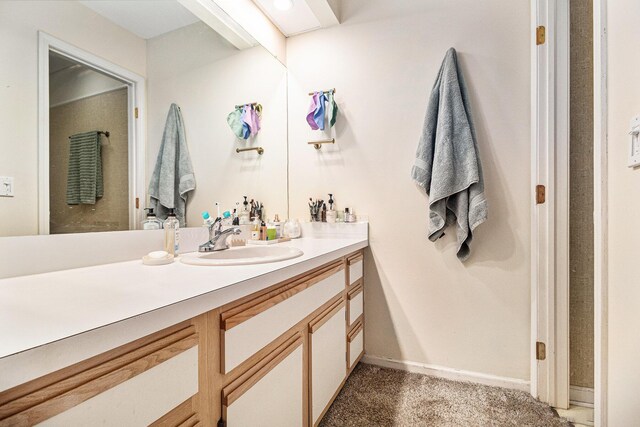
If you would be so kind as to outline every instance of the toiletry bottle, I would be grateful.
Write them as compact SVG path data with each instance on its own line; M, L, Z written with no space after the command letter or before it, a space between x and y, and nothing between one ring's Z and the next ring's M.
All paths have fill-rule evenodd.
M327 211L326 206L324 203L322 208L321 215L321 222L327 222L327 216L326 218Z
M283 229L283 236L291 239L300 237L301 231L300 225L298 219L288 219L285 223Z
M212 225L214 223L214 219L210 217L210 215L208 211L205 211L201 213L204 223L203 225L208 227Z
M144 210L148 211L146 218L142 223L143 230L158 230L162 228L162 223L155 215L153 208L147 208Z
M232 216L232 225L234 226L238 226L239 224L239 204L240 203L236 202L236 207L233 211Z
M301 228L300 223L298 219L295 219L293 225L293 232L291 237L294 238L299 238L301 235Z
M267 223L266 232L266 240L276 240L277 238L277 231L274 223L273 222L269 222Z
M288 238L292 238L293 232L293 226L294 228L293 220L289 219L287 219L284 224L283 227L283 237Z
M247 200L247 196L242 196L244 197L243 208L239 215L239 224L242 225L246 225L251 224L250 212L248 207L249 203Z
M283 237L282 232L282 223L279 218L279 214L275 214L273 224L276 230L276 238L280 238Z
M232 219L231 214L229 211L225 211L222 215L222 225L225 226L231 226L232 224Z
M176 256L179 250L179 222L174 212L174 209L170 209L168 216L164 223L165 235L165 251L174 256Z
M254 218L252 230L251 235L251 240L260 240L260 223L258 219Z
M330 196L328 201L329 205L329 209L326 213L326 222L329 223L335 223L337 220L337 213L334 209L333 206L335 202L334 203L333 194L329 192L329 196Z
M260 226L259 235L259 239L262 240L267 240L267 229L265 221L261 221Z
M356 222L356 216L349 208L345 208L345 211L344 216L345 214L344 222L351 223Z

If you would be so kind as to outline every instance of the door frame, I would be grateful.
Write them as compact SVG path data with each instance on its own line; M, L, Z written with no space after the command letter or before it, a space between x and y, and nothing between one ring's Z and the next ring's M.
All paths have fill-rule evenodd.
M607 18L607 0L593 0L594 24L594 184L594 326L594 420L596 426L606 427L608 416L608 387L607 383L608 373L608 216L608 87L607 81L608 57Z
M533 396L556 407L564 407L569 395L568 380L568 211L569 196L568 175L569 121L569 2L564 0L535 0L531 2L532 52L531 98L532 102L531 169L532 196L531 215L531 298L532 302L531 321L531 392ZM545 186L545 202L536 203L536 186ZM546 352L545 360L537 360L537 342L544 343ZM545 27L545 42L537 44L537 30L539 26Z
M569 403L568 305L569 297L568 262L569 144L569 2L565 0L532 0L531 5L532 48L531 55L531 121L532 125L531 144L532 153L531 175L532 193L531 224L532 228L531 257L531 395L555 407L566 407ZM594 425L603 427L607 425L607 164L607 72L606 0L593 0L594 10L594 288ZM546 203L536 204L536 185L546 186ZM541 45L536 45L536 28L546 26L546 42ZM536 350L537 341L546 344L546 359L537 361Z
M38 214L39 234L50 234L49 167L49 110L50 106L49 93L49 52L53 51L124 82L128 88L128 131L129 215L129 230L137 229L142 217L138 201L146 201L145 168L145 138L144 133L145 127L144 116L140 111L146 100L146 89L145 78L126 69L39 30L38 35L38 195Z

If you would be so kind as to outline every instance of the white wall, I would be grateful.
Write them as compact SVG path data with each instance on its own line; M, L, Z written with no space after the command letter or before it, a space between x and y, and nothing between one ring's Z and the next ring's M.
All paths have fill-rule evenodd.
M0 236L38 234L37 182L37 140L38 124L37 87L38 31L43 31L139 74L146 75L145 41L106 20L79 3L72 1L0 1L0 55L3 59L0 69L0 128L2 132L0 139L0 175L15 177L15 198L0 197Z
M640 27L637 22L640 15L640 3L636 0L608 0L608 95L609 109L608 113L609 193L609 241L608 245L609 261L609 294L608 317L609 344L608 357L609 381L609 427L637 425L640 414L638 391L640 387L640 369L637 362L640 351L640 309L640 280L637 275L639 230L635 225L640 214L640 169L627 169L630 119L640 113L640 82L639 78L640 58L637 54L637 47L640 42Z
M366 261L366 348L367 354L529 381L530 317L530 188L529 3L522 2L458 0L445 2L437 0L352 0L342 3L341 26L288 38L289 100L290 200L292 216L308 218L307 198L324 197L333 192L340 208L347 206L369 215L371 248ZM427 99L447 48L456 47L470 89L490 209L490 219L477 230L472 247L472 258L463 266L456 258L453 231L435 244L427 240L427 198L411 181L410 172L423 122ZM324 137L310 131L305 121L310 91L335 87L341 111L335 132L337 144L317 151L306 142Z
M148 133L147 176L153 172L169 106L173 102L179 105L184 119L188 144L197 184L196 192L190 196L187 208L187 224L194 227L202 224L201 212L207 210L214 215L214 202L221 201L223 210L231 210L246 195L264 203L269 217L277 213L283 220L287 214L287 127L286 68L261 46L239 51L201 22L148 40ZM262 130L248 142L236 139L225 119L236 105L257 101L263 105ZM261 157L255 152L236 154L236 147L262 146L265 151Z

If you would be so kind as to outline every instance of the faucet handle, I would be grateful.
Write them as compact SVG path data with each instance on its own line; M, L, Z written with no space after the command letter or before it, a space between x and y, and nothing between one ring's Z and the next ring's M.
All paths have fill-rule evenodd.
M222 219L221 217L217 217L213 223L211 227L215 230L216 234L218 234L221 232L222 228Z

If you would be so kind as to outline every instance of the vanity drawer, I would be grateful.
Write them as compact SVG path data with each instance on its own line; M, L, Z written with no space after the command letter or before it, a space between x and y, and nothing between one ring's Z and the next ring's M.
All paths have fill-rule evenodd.
M239 305L221 312L221 371L226 374L286 332L337 295L344 292L345 274L343 261L336 261L315 271L308 275L294 279L276 287L267 293L258 295Z
M354 284L363 277L363 252L359 252L353 255L352 255L347 258L348 270L348 283L350 286Z
M347 367L349 371L354 367L364 353L364 333L363 322L359 321L351 330L347 336L347 357L348 365Z
M353 287L349 290L347 295L348 305L348 323L351 327L363 314L364 294L362 280L357 285Z

